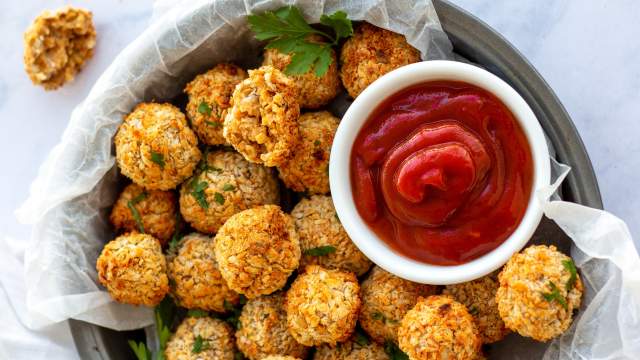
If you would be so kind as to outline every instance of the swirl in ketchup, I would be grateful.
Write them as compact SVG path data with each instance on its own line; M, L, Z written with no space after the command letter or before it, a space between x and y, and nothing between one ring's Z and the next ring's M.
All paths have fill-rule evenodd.
M359 214L378 236L398 252L419 261L441 265L455 265L470 261L494 249L508 238L523 218L531 192L533 176L532 156L525 135L509 110L496 97L484 90L466 83L438 81L413 86L390 97L375 110L360 131L354 144L351 160L351 178L355 201Z

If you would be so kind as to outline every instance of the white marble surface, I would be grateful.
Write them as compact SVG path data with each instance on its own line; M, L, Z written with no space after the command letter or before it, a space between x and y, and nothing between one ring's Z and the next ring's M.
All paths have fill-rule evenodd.
M636 238L636 245L640 244L640 147L639 141L640 85L640 28L636 23L640 15L640 2L633 0L544 0L455 0L454 2L478 16L499 31L529 59L553 88L571 115L587 147L598 177L606 209L626 220ZM98 44L95 57L73 83L56 92L47 92L31 85L22 68L22 33L32 19L44 8L53 8L69 2L56 0L23 0L18 2L0 1L0 54L3 64L0 68L0 161L3 169L0 175L0 294L0 339L0 358L23 359L70 359L76 357L66 323L38 333L26 330L23 325L24 301L20 259L23 241L29 236L29 227L17 224L13 212L27 196L29 185L43 159L61 136L73 107L83 99L93 83L120 50L144 29L151 14L152 0L127 1L123 0L75 1L70 3L93 10L98 33Z

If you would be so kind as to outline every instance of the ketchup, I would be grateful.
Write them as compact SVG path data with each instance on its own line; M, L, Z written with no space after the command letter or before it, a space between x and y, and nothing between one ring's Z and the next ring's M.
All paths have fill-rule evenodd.
M351 180L356 206L362 218L379 237L399 253L418 261L440 265L455 265L470 261L494 249L506 240L517 227L524 216L531 192L533 176L532 156L525 135L509 110L494 96L481 88L461 82L438 81L419 84L394 94L377 107L358 134L351 154Z

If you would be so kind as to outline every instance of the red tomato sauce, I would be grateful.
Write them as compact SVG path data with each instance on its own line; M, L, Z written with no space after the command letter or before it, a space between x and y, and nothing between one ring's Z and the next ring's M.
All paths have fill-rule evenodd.
M351 180L356 207L361 216L372 230L395 251L418 261L440 265L453 265L465 263L483 255L499 246L512 234L524 216L532 188L533 170L531 151L522 129L504 104L489 92L472 85L460 82L438 81L416 85L394 94L376 108L359 133L353 146L351 158Z

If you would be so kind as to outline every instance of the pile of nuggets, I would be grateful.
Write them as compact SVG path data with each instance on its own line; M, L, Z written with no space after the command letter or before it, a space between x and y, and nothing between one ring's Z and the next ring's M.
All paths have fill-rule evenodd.
M117 302L154 307L168 294L181 308L204 311L211 316L187 316L173 333L165 348L166 359L237 359L240 353L248 359L390 359L389 347L397 346L412 359L482 359L481 345L501 341L511 330L543 342L559 335L570 326L573 311L579 307L582 291L581 279L565 265L570 259L552 247L533 246L514 256L500 272L466 283L442 287L413 283L391 274L372 264L352 242L339 221L329 191L328 167L331 145L340 119L322 110L344 87L353 98L376 78L397 67L419 60L419 53L400 35L362 23L341 49L339 65L335 61L322 78L312 73L287 77L283 71L291 58L272 49L265 52L263 67L247 71L231 64L219 64L194 79L184 88L189 98L185 113L172 104L142 103L126 116L114 139L119 170L133 182L124 188L113 207L110 220L121 235L107 244L97 260L98 278ZM279 178L288 189L305 194L289 214L280 209L281 193ZM241 307L235 327L215 316Z

